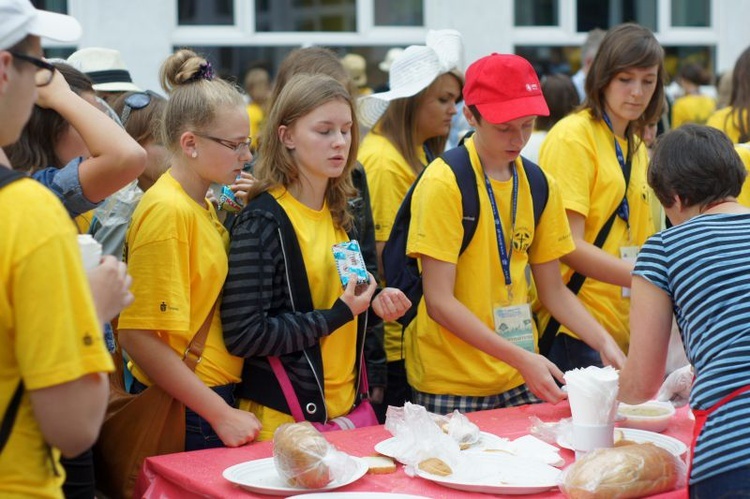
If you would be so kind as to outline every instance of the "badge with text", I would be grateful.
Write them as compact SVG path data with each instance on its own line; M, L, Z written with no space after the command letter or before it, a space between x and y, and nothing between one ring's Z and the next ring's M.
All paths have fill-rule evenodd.
M530 306L527 304L504 306L495 307L493 313L494 317L495 331L498 335L519 347L531 352L535 351L532 319Z
M625 261L634 265L636 261L636 258L640 248L637 246L624 246L620 248L620 255L621 259ZM622 287L622 298L630 298L630 287Z

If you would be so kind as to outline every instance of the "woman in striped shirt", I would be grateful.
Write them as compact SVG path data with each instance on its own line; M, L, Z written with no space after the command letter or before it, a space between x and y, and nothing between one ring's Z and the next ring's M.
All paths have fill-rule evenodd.
M690 124L670 132L657 142L647 178L674 226L651 237L640 250L634 271L630 314L631 340L628 358L620 379L620 400L630 403L642 402L656 395L663 379L672 315L676 317L688 357L696 374L689 402L696 416L690 477L690 497L723 497L725 492L750 494L750 427L746 424L750 416L750 209L742 206L736 200L746 176L746 171L730 140L720 131L708 127Z

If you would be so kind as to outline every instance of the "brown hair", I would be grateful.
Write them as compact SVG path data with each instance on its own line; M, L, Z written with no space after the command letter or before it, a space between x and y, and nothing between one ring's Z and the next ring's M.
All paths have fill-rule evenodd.
M632 68L644 68L657 65L657 79L654 93L641 117L629 125L626 131L626 138L632 143L635 136L640 135L641 131L647 124L658 120L661 115L664 101L664 84L666 76L664 65L664 50L649 29L633 23L625 23L612 28L608 31L587 74L585 85L586 97L583 103L583 108L588 108L596 119L602 120L605 108L604 97L605 90L617 74ZM634 151L629 148L628 155L632 155Z
M732 71L732 76L731 95L729 103L732 109L729 115L739 132L739 143L749 142L750 138L750 47L747 47L742 53L737 60Z
M550 114L547 116L537 116L534 127L538 130L549 131L555 123L563 118L572 111L579 105L579 97L576 88L569 76L562 74L553 74L543 78L541 82L542 92L549 108Z
M26 124L17 142L3 148L10 162L14 169L31 173L50 166L60 168L65 166L55 152L55 147L61 136L71 125L56 111L39 107L35 105L33 109L29 120ZM86 92L94 93L92 80L82 72L65 63L59 62L52 63L76 94L80 95Z
M260 146L260 156L254 170L254 175L258 179L249 196L254 197L259 193L278 186L288 187L299 179L299 169L291 153L282 142L278 132L280 125L290 127L298 120L322 105L334 100L340 100L347 103L352 115L351 142L344 171L339 177L329 179L326 195L326 202L336 225L348 231L352 228L353 219L347 209L349 200L355 193L351 178L351 171L355 165L359 139L359 134L354 105L351 95L342 84L327 74L302 74L291 77L285 84L272 104L266 124L266 132Z
M167 100L154 92L147 91L150 100L146 106L140 109L131 109L127 122L123 125L127 133L142 145L152 140L160 143L163 115L167 105ZM118 116L122 117L126 99L130 96L142 92L131 92L121 93L113 102L111 107L116 112Z
M162 143L173 153L178 153L180 137L186 131L205 131L213 125L220 109L244 106L244 100L241 92L237 87L221 79L213 77L213 71L208 61L191 50L181 49L166 59L160 70L161 86L169 95L161 129Z
M440 75L426 88L414 96L393 100L389 105L376 127L371 133L380 134L389 140L406 161L416 174L424 168L414 147L417 130L417 111L423 103L429 91L435 86L442 75ZM444 151L448 136L429 137L424 143L428 150L437 155ZM450 74L459 82L459 97L463 86L463 82L460 77L451 72L443 74Z

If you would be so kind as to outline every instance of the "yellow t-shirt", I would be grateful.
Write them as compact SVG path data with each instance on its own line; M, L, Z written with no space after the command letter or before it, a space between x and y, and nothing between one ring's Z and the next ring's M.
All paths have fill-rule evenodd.
M332 250L334 244L350 240L344 230L335 226L331 213L325 205L322 210L315 210L301 203L282 187L269 191L277 200L292 223L302 253L314 309L330 309L343 292ZM357 350L357 320L356 318L320 340L324 374L324 385L325 399L328 419L348 414L355 402L355 385ZM244 402L242 406L256 414L263 426L264 435L272 437L273 432L281 423L293 421L290 416L252 402Z
M459 256L463 236L461 195L453 171L439 158L427 168L412 197L412 216L406 252L413 257L423 255L456 265L455 297L490 328L494 330L493 308L507 301L507 292L499 256L493 215L484 180L484 174L473 142L470 138L466 143L477 180L480 206L476 232L464 253ZM409 384L421 392L467 396L486 396L502 393L523 384L523 377L513 367L475 348L457 337L430 318L423 298L420 302L415 326L406 339L406 367ZM512 247L511 260L511 273L514 304L527 303L529 284L526 279L526 264L550 262L574 250L574 246L559 191L554 180L548 176L549 198L538 226L534 225L533 204L528 181L519 158L515 161L519 182L517 217L511 245L511 205L513 181L491 181L508 248Z
M246 108L250 124L250 135L253 141L254 146L258 146L256 141L259 139L261 129L265 119L265 114L262 108L257 103L251 102Z
M388 239L397 213L404 198L417 176L404 158L387 138L373 131L366 136L359 149L358 160L365 168L370 195L376 241L385 243ZM384 327L384 346L388 362L403 360L402 339L402 326L396 322L385 322ZM417 154L421 162L426 163L424 151L420 149Z
M735 122L736 116L733 114L734 108L730 107L726 107L716 111L711 115L706 123L706 125L716 128L725 132L730 139L735 143L738 143L740 139L740 132Z
M4 415L21 376L27 390L38 390L73 381L91 373L112 371L114 366L105 345L77 244L75 227L59 200L45 187L31 179L22 179L2 188L0 194L0 266L0 353L0 414ZM43 436L33 413L28 393L24 393L15 423L6 446L0 455L0 497L61 497L64 471L58 462L57 467L63 476L54 477ZM54 450L54 459L58 460L60 453Z
M549 133L540 151L540 165L557 179L560 186L565 209L582 214L585 218L584 239L593 244L601 228L618 206L625 193L622 169L616 157L613 134L602 120L593 120L587 109L569 116L557 123ZM625 222L617 217L604 244L603 251L619 258L621 247L642 245L648 237L655 232L650 201L652 193L646 182L648 159L646 147L641 145L632 158L631 174L627 192L630 214L630 240ZM629 298L623 298L621 287L587 278L578 294L579 298L590 313L613 337L626 353L629 345ZM542 331L549 320L549 314L544 308L537 312ZM563 281L567 283L573 274L572 268L561 265ZM618 139L623 152L627 156L627 141ZM561 331L576 337L567 328L561 327Z
M672 106L672 114L671 125L673 129L677 128L682 125L688 123L705 124L716 108L716 102L712 97L705 95L686 95L677 99Z
M187 346L207 317L212 306L217 305L201 360L195 374L210 387L239 382L243 359L229 354L224 343L217 298L221 292L228 269L227 253L229 240L228 234L218 219L213 205L206 200L203 207L190 198L170 173L162 175L144 195L136 209L126 236L127 263L133 280L132 291L136 301L119 316L119 329L154 330L158 337L182 357ZM133 374L141 383L150 384L148 376L136 365L132 365Z
M90 210L90 211L83 213L73 219L78 229L78 233L83 234L88 234L94 215L95 210Z
M748 176L750 179L750 142L747 143L735 145L735 149L739 155L748 172ZM750 207L750 181L746 178L740 194L737 199L739 203L747 207Z

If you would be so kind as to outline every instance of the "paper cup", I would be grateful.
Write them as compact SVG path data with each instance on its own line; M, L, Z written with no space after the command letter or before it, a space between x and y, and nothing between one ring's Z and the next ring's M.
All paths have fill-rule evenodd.
M585 425L573 423L573 445L577 459L590 451L601 448L611 448L614 444L614 423L603 425Z
M102 256L102 245L89 234L78 235L78 241L82 256L84 268L87 272L95 268L100 264Z

